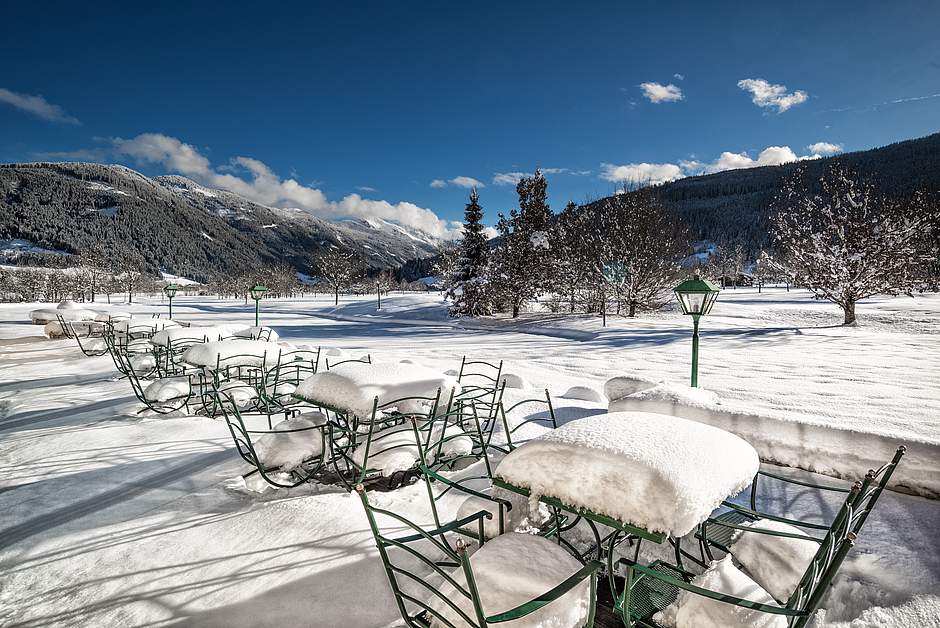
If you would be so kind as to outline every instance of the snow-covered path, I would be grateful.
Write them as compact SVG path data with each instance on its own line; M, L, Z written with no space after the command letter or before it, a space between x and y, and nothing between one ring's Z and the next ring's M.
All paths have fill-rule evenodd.
M25 323L30 305L1 305L0 310L0 625L159 625L181 621L189 625L384 626L398 619L357 498L326 486L254 495L225 488L240 468L224 423L198 417L154 418L137 415L138 406L127 383L117 380L109 357L85 358L69 341L47 342L38 329ZM703 322L701 381L733 407L785 419L864 427L906 441L940 444L940 298L882 299L859 309L862 328L838 328L838 313L797 293L741 291L724 293L714 314ZM623 373L682 382L687 377L689 328L677 314L664 314L631 321L613 318L605 331L594 318L565 319L540 316L536 321L475 323L470 330L445 318L435 295L392 295L377 314L370 298L347 300L338 309L321 300L262 302L262 318L285 338L395 359L410 358L439 370L458 367L461 355L506 359L507 369L558 399L571 385L588 385L600 390L606 378ZM866 606L901 604L912 595L940 591L940 502L888 493L862 537L842 605L830 614L829 621L853 620ZM204 323L252 322L253 307L208 299L177 300L173 307L181 319ZM407 488L384 497L398 509L417 509L417 494ZM139 312L163 311L158 301L130 307ZM559 398L559 408L575 404Z

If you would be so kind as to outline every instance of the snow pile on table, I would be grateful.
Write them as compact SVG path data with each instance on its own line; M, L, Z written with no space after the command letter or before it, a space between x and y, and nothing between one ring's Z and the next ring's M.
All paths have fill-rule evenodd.
M177 322L170 319L136 319L132 318L119 320L114 323L114 330L119 333L130 333L157 332L167 328L181 326Z
M520 376L515 374L508 373L502 375L498 383L502 386L504 385L506 388L525 389L531 388L530 384L525 379Z
M189 364L214 368L219 364L223 367L228 366L262 366L273 367L278 361L282 348L276 343L257 340L236 340L217 341L199 344L189 348L183 355L182 360Z
M240 324L227 324L225 325L175 327L162 330L154 334L150 341L153 345L163 347L183 341L217 341L234 335L239 330L244 328Z
M31 311L29 315L32 323L37 325L57 321L60 315L64 321L69 322L89 320L94 320L98 313L96 311L79 307L75 304L70 302L70 307L62 307L62 303L58 308L42 308Z
M353 452L352 459L358 466L373 470L380 471L383 477L388 477L397 472L411 469L418 462L420 455L413 427L408 423L383 428L374 433L370 444L364 440ZM444 457L466 455L472 451L473 443L472 439L456 425L450 424L443 428L439 419L431 426L431 433L428 438L429 448L429 455L440 455ZM368 447L368 460L365 459Z
M441 390L439 405L446 405L452 392L458 395L460 387L455 378L424 368L413 365L396 363L374 363L350 362L310 376L295 390L295 396L315 404L363 417L371 416L374 400L377 396L381 404L408 397L433 397Z
M510 610L543 594L562 583L581 568L581 564L556 543L538 536L518 533L508 533L489 541L469 558L484 614L488 616ZM574 628L582 626L586 621L590 606L590 581L586 579L560 598L523 618L499 624L508 628ZM443 596L451 601L469 617L475 617L472 600L457 591L450 582L444 582L439 589ZM457 612L437 596L433 596L428 604L452 625L462 628L468 625ZM465 589L467 585L462 568L458 567L451 572L453 579ZM433 617L432 626L447 625Z
M189 378L185 377L160 378L152 382L144 389L144 397L151 402L165 402L185 398L190 395L191 389Z
M132 317L132 315L126 311L114 310L98 310L95 320L99 322L110 322L122 319L128 319Z
M664 626L672 628L787 628L785 616L765 613L719 601L682 590L674 603L654 616L654 620ZM713 562L705 572L693 578L692 585L766 605L777 606L775 600L755 582L734 566L730 555L718 561Z
M276 331L269 327L263 326L251 326L238 328L234 331L233 335L237 338L257 340L259 339L270 342L277 342L279 339L279 335Z
M598 391L590 387L584 386L573 386L566 391L562 397L568 399L574 399L594 402L598 402L602 401L602 396Z
M129 361L130 368L138 375L152 372L156 367L156 357L151 353L138 353L138 354L130 356Z
M813 541L758 533L750 533L745 530L737 530L730 551L752 578L777 599L786 601L798 585L805 571L819 548L819 544ZM806 535L805 531L786 523L770 520L762 519L757 521L743 524L751 529Z
M581 507L654 532L666 532L678 537L685 535L708 516L726 498L736 494L749 485L759 467L758 454L746 441L732 434L704 424L665 415L636 412L621 412L593 416L575 420L526 443L505 457L496 468L496 476L515 486L530 489L533 496L552 496L571 506Z
M280 422L273 426L273 431L256 438L253 445L260 464L266 469L278 469L287 473L304 462L320 455L324 449L324 441L327 436L322 428L327 422L327 418L322 412L308 412Z
M221 398L226 402L234 404L240 410L248 406L259 397L257 390L252 386L240 380L234 379L224 380L219 386L218 389L221 394Z

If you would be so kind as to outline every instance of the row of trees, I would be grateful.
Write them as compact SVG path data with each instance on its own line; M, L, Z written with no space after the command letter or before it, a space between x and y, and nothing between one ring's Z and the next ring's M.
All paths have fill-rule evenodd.
M454 316L475 316L504 311L516 317L525 303L547 293L556 307L563 298L571 310L599 311L606 314L610 301L633 317L638 308L659 308L670 296L670 290L681 276L694 272L734 287L743 277L759 286L770 282L806 287L818 298L831 301L843 308L845 325L855 323L855 303L875 294L898 294L938 288L940 272L940 212L936 201L921 193L902 196L885 194L837 164L820 179L811 179L801 168L788 178L775 199L771 219L771 248L751 257L741 245L717 246L693 255L689 233L673 211L663 207L655 187L631 191L580 207L571 203L555 217L546 203L546 180L539 171L518 183L519 208L498 216L496 246L488 247L483 232L483 211L476 191L472 191L465 212L464 236L453 255L442 257Z

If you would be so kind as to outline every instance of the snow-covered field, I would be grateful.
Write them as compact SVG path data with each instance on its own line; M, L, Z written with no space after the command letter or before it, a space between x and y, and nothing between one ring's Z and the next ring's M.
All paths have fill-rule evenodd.
M48 341L28 321L31 304L0 305L0 625L159 625L173 623L228 626L386 626L399 619L357 498L331 486L313 486L257 494L233 489L240 467L224 423L206 418L143 416L127 382L116 380L110 357L85 358L71 340ZM700 383L720 399L722 412L759 421L760 431L803 436L777 459L817 470L838 445L852 465L833 460L826 470L845 474L874 440L909 445L911 456L931 454L940 444L940 296L879 298L859 306L860 327L842 328L838 310L797 291L724 290L711 316L703 320ZM570 419L602 411L607 403L561 398L571 386L588 386L600 392L609 377L622 374L664 382L678 390L688 379L690 323L674 312L647 315L634 320L611 317L603 330L599 318L528 315L521 320L451 321L434 293L383 297L383 310L376 313L374 298L344 299L338 308L324 298L262 302L262 322L275 328L283 340L314 343L394 360L409 359L440 372L458 367L462 355L506 361L506 369L534 388L549 388L561 417ZM890 491L869 522L829 604L825 625L833 627L940 626L940 501ZM173 303L177 318L201 324L253 323L253 306L241 302L179 297ZM416 486L377 496L379 503L419 516L423 505ZM139 313L166 312L159 298L117 308ZM779 507L801 510L791 494L773 496ZM779 445L770 439L753 444L765 459ZM934 459L913 475L929 476ZM821 437L830 449L810 451ZM704 420L720 414L701 409Z

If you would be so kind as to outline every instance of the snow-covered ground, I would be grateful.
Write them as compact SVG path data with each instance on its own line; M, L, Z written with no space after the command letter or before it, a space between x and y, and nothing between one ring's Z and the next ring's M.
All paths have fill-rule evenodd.
M397 623L397 614L358 499L334 487L317 486L255 494L233 489L240 467L224 423L200 417L149 417L141 414L127 382L117 380L109 357L85 358L71 341L49 341L28 321L31 304L0 305L0 625L159 625L179 621L194 625L381 626ZM940 296L880 298L859 306L860 327L842 328L838 310L799 291L737 289L723 292L712 315L703 320L700 383L719 397L725 410L818 433L830 426L841 433L862 432L917 447L940 447ZM522 320L450 321L435 293L385 296L377 313L373 297L343 299L338 308L325 298L262 301L261 317L285 339L398 360L407 358L440 372L458 367L462 355L506 361L506 371L552 393L560 416L570 419L604 410L606 403L561 398L571 386L588 386L600 392L609 377L622 374L682 385L688 377L690 324L670 311L633 320L611 317L603 330L598 318L527 314ZM887 492L863 533L824 621L834 628L940 625L940 501ZM178 297L173 304L177 318L203 324L253 323L253 303ZM378 502L421 518L423 504L416 486L377 496ZM166 310L157 297L120 308L140 313ZM790 494L771 498L783 509L799 509Z

